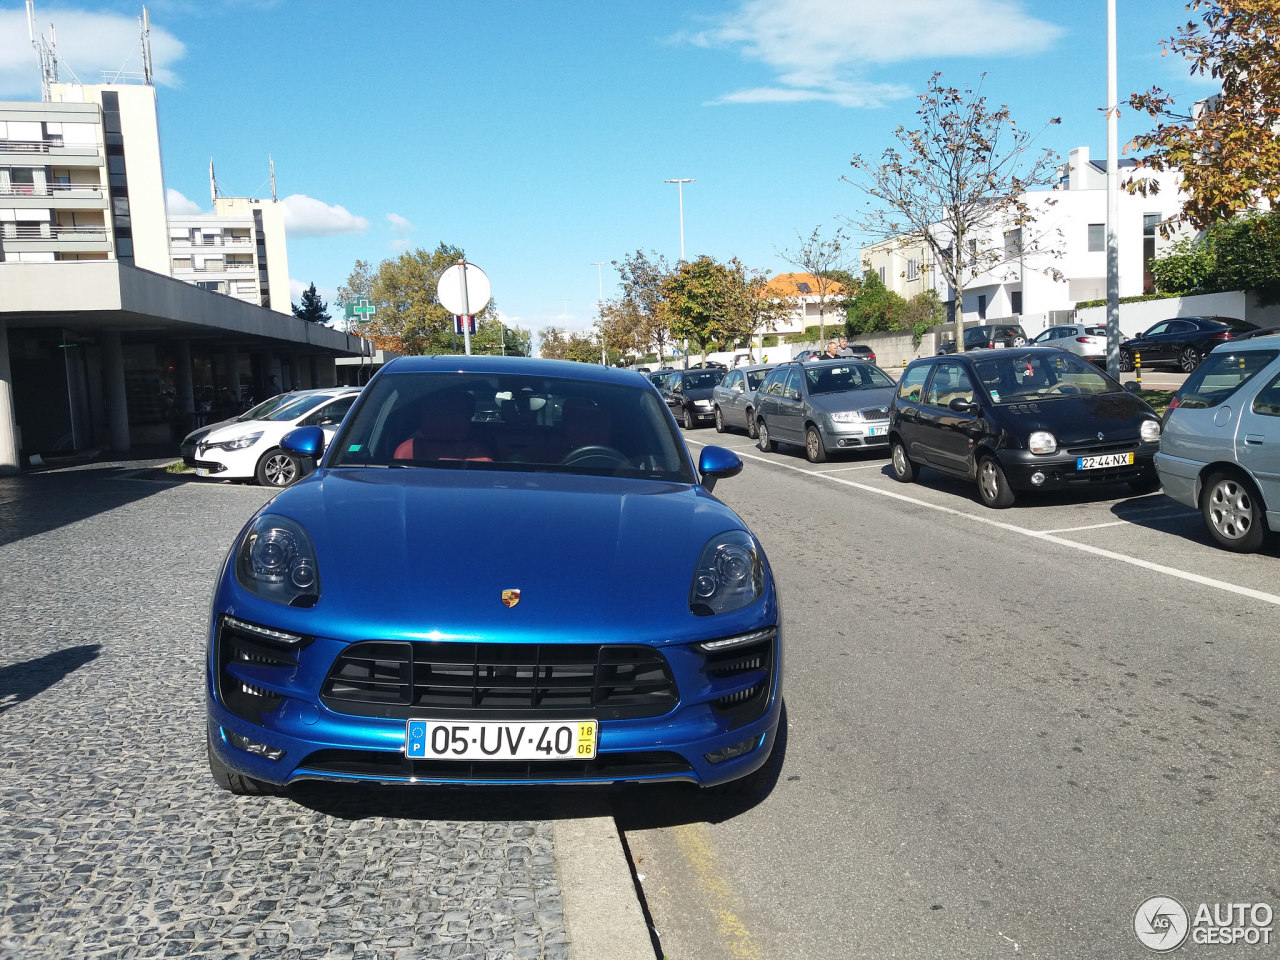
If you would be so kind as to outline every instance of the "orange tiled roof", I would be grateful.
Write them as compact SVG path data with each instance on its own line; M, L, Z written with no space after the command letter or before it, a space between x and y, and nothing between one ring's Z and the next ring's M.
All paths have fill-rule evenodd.
M804 296L815 296L819 294L821 280L810 273L783 273L771 278L763 291L765 296L799 297ZM846 289L837 281L827 279L825 290L827 296L842 296Z

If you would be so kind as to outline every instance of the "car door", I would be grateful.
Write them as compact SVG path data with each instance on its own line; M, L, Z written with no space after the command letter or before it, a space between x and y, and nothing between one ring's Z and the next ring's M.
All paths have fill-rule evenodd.
M316 410L299 422L298 426L318 426L322 428L326 438L326 444L331 441L339 425L356 400L358 394L350 394L330 401L322 405Z
M742 421L742 412L744 408L745 384L744 374L739 369L730 372L715 391L720 403L724 422L739 425Z
M755 415L758 420L763 419L766 423L772 436L776 421L777 410L782 391L785 385L788 373L791 367L776 367L765 379L757 395Z
M1168 320L1157 324L1140 336L1140 343L1135 347L1141 354L1141 360L1147 364L1171 360L1175 355L1178 321Z
M1237 461L1247 469L1254 478L1267 508L1269 528L1280 531L1280 374L1271 378L1248 405L1244 406L1236 439Z
M891 427L898 435L910 459L921 460L922 456L919 450L921 429L920 425L921 411L925 387L935 364L924 363L910 365L902 375L892 402Z
M806 373L801 365L792 365L788 371L786 380L777 402L776 412L774 420L777 424L774 433L775 439L798 443L804 443L804 405L803 380Z
M920 411L919 431L921 459L939 469L965 476L973 476L973 469L971 461L974 429L979 417L978 412L952 410L951 403L957 400L972 404L977 400L973 380L964 364L958 361L947 361L936 364L933 375L925 389Z

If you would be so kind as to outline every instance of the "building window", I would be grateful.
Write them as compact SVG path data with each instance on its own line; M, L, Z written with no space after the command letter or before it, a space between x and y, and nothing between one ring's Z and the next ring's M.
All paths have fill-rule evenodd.
M985 320L987 315L987 295L978 295L977 299L978 315L980 319Z
M1017 228L1004 234L1005 256L1006 260L1012 260L1021 257L1022 253L1022 228Z
M1105 224L1101 223L1088 224L1088 252L1102 252L1105 248Z
M1154 276L1150 268L1151 261L1156 257L1156 233L1162 218L1159 213L1145 213L1143 217L1143 294L1154 292Z
M886 269L883 265L878 268L878 276L881 283L884 284L886 279Z
M909 281L918 279L920 271L920 263L918 259L911 258L907 260L906 271L906 279Z
M1022 311L1022 291L1012 291L1010 295L1011 312L1016 315L1021 315Z

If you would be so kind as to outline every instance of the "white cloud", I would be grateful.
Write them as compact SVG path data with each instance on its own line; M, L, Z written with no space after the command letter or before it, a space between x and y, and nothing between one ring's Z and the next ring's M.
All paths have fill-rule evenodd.
M170 215L182 216L199 214L203 211L198 204L188 199L176 189L168 188L166 192L166 212Z
M902 84L873 82L863 79L869 68L932 58L970 55L987 57L1035 54L1049 48L1064 31L1058 26L1030 16L1022 0L865 0L857 4L844 0L741 0L738 9L709 29L676 38L694 45L737 50L744 59L761 62L776 72L776 85L726 93L713 103L740 103L825 101L848 107L872 107L909 96L912 90Z
M363 233L369 226L368 219L353 214L340 205L328 205L321 201L302 194L293 194L282 199L286 232L293 237L321 237Z
M388 213L385 218L390 224L393 231L397 236L404 236L413 231L414 227L407 219L396 213Z
M60 81L90 84L106 82L118 74L142 75L140 29L136 15L86 11L80 8L37 7L36 31L51 39L50 24L56 29L56 49ZM38 99L41 87L39 61L29 39L25 7L0 10L0 98ZM159 85L174 87L181 85L173 67L185 54L185 44L152 21L150 35L154 81Z
M289 280L291 300L295 303L300 303L303 292L310 288L311 282L303 282L290 276ZM336 291L317 285L317 293L325 304L331 304L336 295ZM335 311L330 310L331 317Z

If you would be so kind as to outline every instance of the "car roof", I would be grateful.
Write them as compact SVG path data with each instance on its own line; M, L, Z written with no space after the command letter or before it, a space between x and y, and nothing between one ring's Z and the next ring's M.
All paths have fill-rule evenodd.
M995 357L1018 354L1045 355L1055 357L1061 357L1066 352L1057 347L1035 346L1029 344L1024 346L993 351L989 350L967 351L962 354L954 354L938 355L918 358L910 362L907 366L914 366L919 364L948 361L963 360L974 362Z
M376 376L411 373L440 373L521 374L598 382L636 385L645 382L645 375L634 371L579 362L525 357L444 355L398 357L388 362Z

